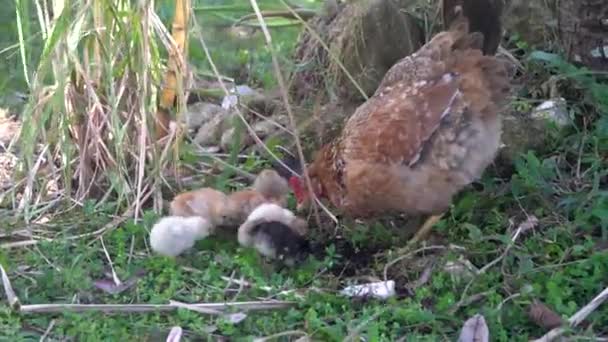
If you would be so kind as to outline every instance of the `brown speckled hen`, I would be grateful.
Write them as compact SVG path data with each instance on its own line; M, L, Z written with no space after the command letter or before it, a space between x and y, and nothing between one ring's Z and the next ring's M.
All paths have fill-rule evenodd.
M388 71L374 95L349 118L340 136L320 149L307 169L315 196L327 199L347 216L363 218L392 213L421 214L437 215L448 209L454 195L481 176L486 167L492 162L499 147L501 127L499 112L509 93L509 79L506 64L493 56L496 51L488 51L491 55L483 54L483 33L469 31L469 22L462 14L462 8L457 8L458 15L447 30L438 34L413 55L403 58ZM289 182L296 196L300 208L309 203L309 195L300 179L292 177ZM494 21L499 23L500 11L486 13L495 16ZM434 222L439 218L434 215L429 221Z

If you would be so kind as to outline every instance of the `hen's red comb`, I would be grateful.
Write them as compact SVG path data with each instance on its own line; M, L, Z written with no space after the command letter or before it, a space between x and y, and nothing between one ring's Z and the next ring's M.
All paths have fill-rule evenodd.
M291 176L288 182L294 193L296 199L299 203L303 199L304 191L305 190L299 177L295 176Z

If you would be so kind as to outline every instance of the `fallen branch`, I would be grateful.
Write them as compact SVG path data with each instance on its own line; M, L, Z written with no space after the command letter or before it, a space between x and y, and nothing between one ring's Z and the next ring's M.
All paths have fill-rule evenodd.
M23 305L19 308L19 312L24 313L50 313L73 312L82 312L101 311L105 313L125 313L144 312L171 311L184 307L184 303L174 304L43 304ZM235 308L246 311L255 311L281 309L288 308L296 304L295 302L283 301L253 301L249 302L219 303L209 303L187 304L188 309L197 309L197 312L212 314L223 314L222 310L226 310L230 308Z
M122 313L145 312L172 311L179 308L183 308L207 314L219 315L223 315L225 310L235 308L244 311L251 311L272 310L288 308L294 306L297 302L289 301L278 301L274 300L264 301L235 302L213 303L205 303L189 304L173 301L168 304L43 304L21 305L19 300L14 291L9 278L2 265L0 263L0 273L6 297L9 304L12 309L21 313L52 313L73 312L82 312L101 311L105 313Z
M596 310L602 303L608 299L608 287L607 287L589 303L582 308L568 319L568 325L570 328L574 328L587 318L590 314ZM562 327L558 327L549 331L549 332L540 338L531 342L549 342L554 340L562 335L566 332L566 328Z

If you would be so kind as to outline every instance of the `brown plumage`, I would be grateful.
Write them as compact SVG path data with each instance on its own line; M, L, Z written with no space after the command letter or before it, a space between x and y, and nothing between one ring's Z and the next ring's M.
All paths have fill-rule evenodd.
M264 203L273 203L282 206L286 205L289 188L286 180L279 175L276 171L268 169L261 172L256 178L252 187L227 195L220 191L210 188L203 188L182 193L176 196L170 204L170 215L175 216L188 217L199 216L208 220L215 226L234 225L239 226L255 208Z
M215 226L223 225L227 222L228 218L226 214L228 203L228 198L223 192L210 188L201 188L201 189L185 192L175 196L170 205L170 215L175 216L187 217L198 216L210 221Z
M265 203L271 203L276 204L282 207L286 206L287 202L287 196L289 192L289 187L286 180L279 175L275 170L267 169L260 172L256 178L251 188L238 191L228 195L227 216L229 216L232 224L240 225L255 208Z
M287 181L274 170L270 169L265 169L259 173L254 182L252 188L266 198L283 206L287 206L287 196L290 190Z
M388 71L374 95L349 118L340 136L320 150L307 169L316 196L327 199L346 214L361 218L393 212L416 214L437 214L448 208L454 194L478 178L493 159L499 147L501 124L498 113L508 94L509 82L506 65L495 57L483 55L483 34L469 32L469 22L461 14L448 30L438 34L413 55L403 58ZM308 195L299 179L293 177L290 182L300 206L308 202Z

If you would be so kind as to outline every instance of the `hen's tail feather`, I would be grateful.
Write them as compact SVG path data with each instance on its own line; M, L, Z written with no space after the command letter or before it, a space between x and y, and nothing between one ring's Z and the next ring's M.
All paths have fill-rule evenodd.
M455 41L453 46L453 50L460 50L469 49L482 50L484 43L484 35L478 32L474 32L466 35L460 38Z
M493 56L484 56L480 50L460 50L455 52L446 62L447 69L457 73L461 76L460 88L464 94L469 100L469 103L474 111L482 114L494 115L501 105L503 105L507 99L510 91L509 81L508 66L506 62Z
M454 51L463 50L478 50L482 52L485 40L483 33L477 32L469 32L469 21L462 14L455 18L450 26L449 30L440 32L432 38L430 42L425 45L421 51L427 49L436 60L443 60L448 59L452 56Z
M503 103L507 97L510 91L510 79L508 71L508 64L506 61L494 58L485 57L479 60L479 66L484 74L489 87L492 91L492 101L496 103Z

